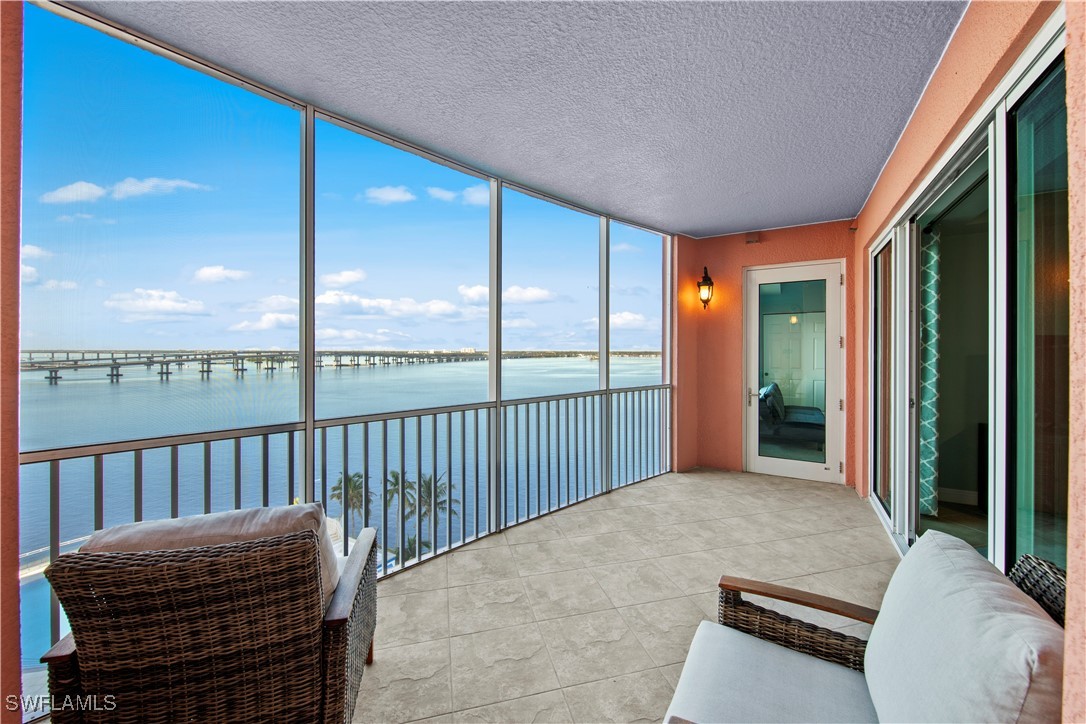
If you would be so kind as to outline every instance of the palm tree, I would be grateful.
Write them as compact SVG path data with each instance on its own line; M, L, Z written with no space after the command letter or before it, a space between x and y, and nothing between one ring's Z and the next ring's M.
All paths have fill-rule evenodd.
M423 474L420 479L419 496L422 502L420 506L421 517L428 519L432 512L436 512L439 516L445 513L449 508L449 497L448 484L443 481L444 474L438 475L436 485L432 475ZM456 517L458 512L452 509L451 516ZM436 510L431 510L432 506Z
M351 517L352 529L357 530L354 526L356 514L364 514L365 509L372 508L375 491L369 490L367 496L366 480L362 473L354 473L349 475L345 487L342 473L328 495L330 499L341 503L344 511L350 511Z

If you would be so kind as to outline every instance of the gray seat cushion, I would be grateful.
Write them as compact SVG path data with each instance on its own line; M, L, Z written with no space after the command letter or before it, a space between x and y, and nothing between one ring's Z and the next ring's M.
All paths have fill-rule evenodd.
M326 606L337 586L340 575L323 508L319 502L275 507L264 507L220 512L175 519L152 520L120 525L96 532L81 548L81 552L135 552L148 550L169 550L222 544L277 536L311 529L318 534L322 589Z
M865 669L873 703L882 721L909 722L978 722L1059 721L1061 711L1063 630L1031 599L965 542L937 531L926 531L898 566L888 586L866 650Z
M706 621L698 627L665 721L675 716L700 724L716 722L876 722L877 718L862 673L757 638L727 627Z

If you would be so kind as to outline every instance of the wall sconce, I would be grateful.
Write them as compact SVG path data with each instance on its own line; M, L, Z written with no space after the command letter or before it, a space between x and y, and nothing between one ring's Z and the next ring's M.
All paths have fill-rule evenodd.
M708 274L707 267L703 267L703 278L697 283L699 298L703 305L703 308L707 308L709 301L712 299L714 286L713 281Z
M798 316L794 314L790 316L790 324L794 325L798 323Z

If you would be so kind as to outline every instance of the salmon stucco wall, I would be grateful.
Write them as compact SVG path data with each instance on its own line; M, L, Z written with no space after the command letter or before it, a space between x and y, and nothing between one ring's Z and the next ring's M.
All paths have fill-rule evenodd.
M686 365L676 372L689 374L691 349L682 347L694 340L696 359L696 407L688 404L675 423L683 445L688 447L696 438L696 465L729 470L743 470L743 418L746 404L743 359L743 277L745 268L796 262L845 260L846 287L844 329L846 351L856 335L854 296L847 293L855 282L852 259L855 246L850 220L758 232L758 243L747 243L746 233L700 239L677 237L677 262L676 352L687 355ZM853 388L854 362L846 353L845 389L846 401L846 482L855 485L856 432L851 423L860 404L861 390ZM704 266L714 280L714 296L707 310L698 302L696 285ZM682 461L689 463L689 450L684 448Z
M672 307L672 365L673 394L672 455L673 469L679 471L688 470L698 465L697 437L690 422L696 423L699 412L698 395L698 352L697 321L704 310L698 300L696 283L701 277L701 266L695 245L683 237L674 237L672 243L672 288L675 292L675 301Z
M19 216L20 210L22 48L22 2L0 2L0 701L7 702L6 696L19 695L21 678L18 561L18 366L20 258ZM19 722L20 714L0 704L0 722Z
M1068 526L1068 574L1065 651L1064 702L1063 719L1067 722L1086 722L1086 396L1083 392L1086 388L1086 3L1076 1L1067 4L1067 47L1066 51L1069 166L1069 193L1071 308L1070 415L1070 451Z

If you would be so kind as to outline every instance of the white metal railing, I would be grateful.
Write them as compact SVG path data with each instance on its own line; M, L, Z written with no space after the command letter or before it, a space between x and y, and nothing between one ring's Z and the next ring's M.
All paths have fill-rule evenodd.
M39 499L23 499L23 505L47 507L48 545L32 547L20 555L21 578L32 578L64 551L77 549L94 530L132 521L290 503L302 498L310 488L333 520L333 534L345 554L354 535L364 526L378 529L380 576L406 568L489 534L670 469L670 385L625 388L317 420L312 488L306 484L301 450L305 426L301 422L26 452L19 455L24 488L45 491ZM57 598L50 593L49 641L59 640L62 614ZM491 467L492 439L502 440L497 468ZM490 426L501 423L495 439ZM89 491L89 501L76 491ZM28 658L45 652L24 652Z

